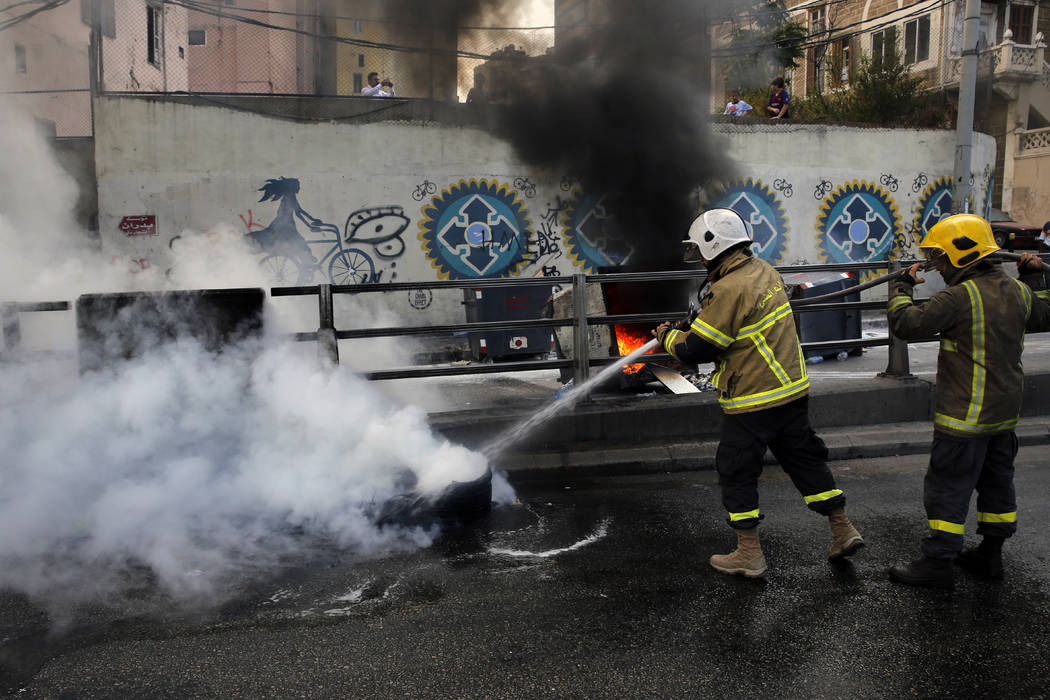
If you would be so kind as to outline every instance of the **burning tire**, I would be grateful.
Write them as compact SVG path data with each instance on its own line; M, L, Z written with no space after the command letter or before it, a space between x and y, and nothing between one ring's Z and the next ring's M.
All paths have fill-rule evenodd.
M408 526L436 524L448 527L468 525L487 516L491 512L492 490L492 474L489 468L477 479L465 482L453 482L435 496L429 496L410 491L383 504L376 519L378 525L397 525Z

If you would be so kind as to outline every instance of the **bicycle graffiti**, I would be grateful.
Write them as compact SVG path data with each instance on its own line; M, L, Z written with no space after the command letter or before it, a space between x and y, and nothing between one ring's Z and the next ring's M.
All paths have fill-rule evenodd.
M331 284L344 285L378 283L382 276L382 270L377 271L374 257L386 261L394 260L404 253L405 245L401 236L410 222L400 206L382 206L357 209L350 213L342 230L337 226L312 215L303 208L298 199L300 184L298 179L282 177L268 180L260 190L263 194L260 202L279 201L278 212L270 224L264 227L254 221L250 209L248 219L240 216L247 230L245 236L256 250L264 255L258 263L276 284L301 286L311 283L318 272L326 275ZM310 233L322 235L308 239L299 232L298 225L303 225ZM314 250L322 251L320 257L315 256ZM370 247L370 252L358 246ZM252 225L260 227L252 231Z

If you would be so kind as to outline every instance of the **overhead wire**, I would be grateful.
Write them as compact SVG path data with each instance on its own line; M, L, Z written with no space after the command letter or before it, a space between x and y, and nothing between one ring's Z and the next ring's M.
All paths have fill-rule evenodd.
M39 7L11 18L0 20L0 32L23 22L40 13L54 9L69 2L69 0L51 0L44 3ZM9 9L20 5L24 3L17 3L6 9Z

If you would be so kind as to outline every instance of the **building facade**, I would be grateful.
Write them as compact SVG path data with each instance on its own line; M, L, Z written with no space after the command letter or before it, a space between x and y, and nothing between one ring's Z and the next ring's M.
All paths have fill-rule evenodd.
M1046 170L1040 159L1050 158L1050 133L1043 130L1050 125L1050 66L1045 59L1045 38L1050 31L1050 2L1043 0L981 2L979 87L976 103L977 127L996 138L997 156L992 174L992 206L1025 223L1041 223L1050 216L1050 191L1035 175ZM806 27L805 54L799 66L784 75L793 100L848 89L862 61L881 60L895 52L913 73L920 75L929 89L946 92L952 100L957 99L960 74L965 0L789 0L786 4L793 19ZM718 89L712 97L712 110L725 104ZM725 27L714 30L716 40L727 41Z

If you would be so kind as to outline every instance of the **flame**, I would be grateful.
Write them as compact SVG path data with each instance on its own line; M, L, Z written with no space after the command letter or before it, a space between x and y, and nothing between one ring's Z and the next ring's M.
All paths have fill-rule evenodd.
M629 354L643 345L651 339L651 334L647 333L646 331L623 325L616 325L614 328L618 349L621 357ZM626 374L634 374L640 371L644 367L643 363L624 365L623 372Z

